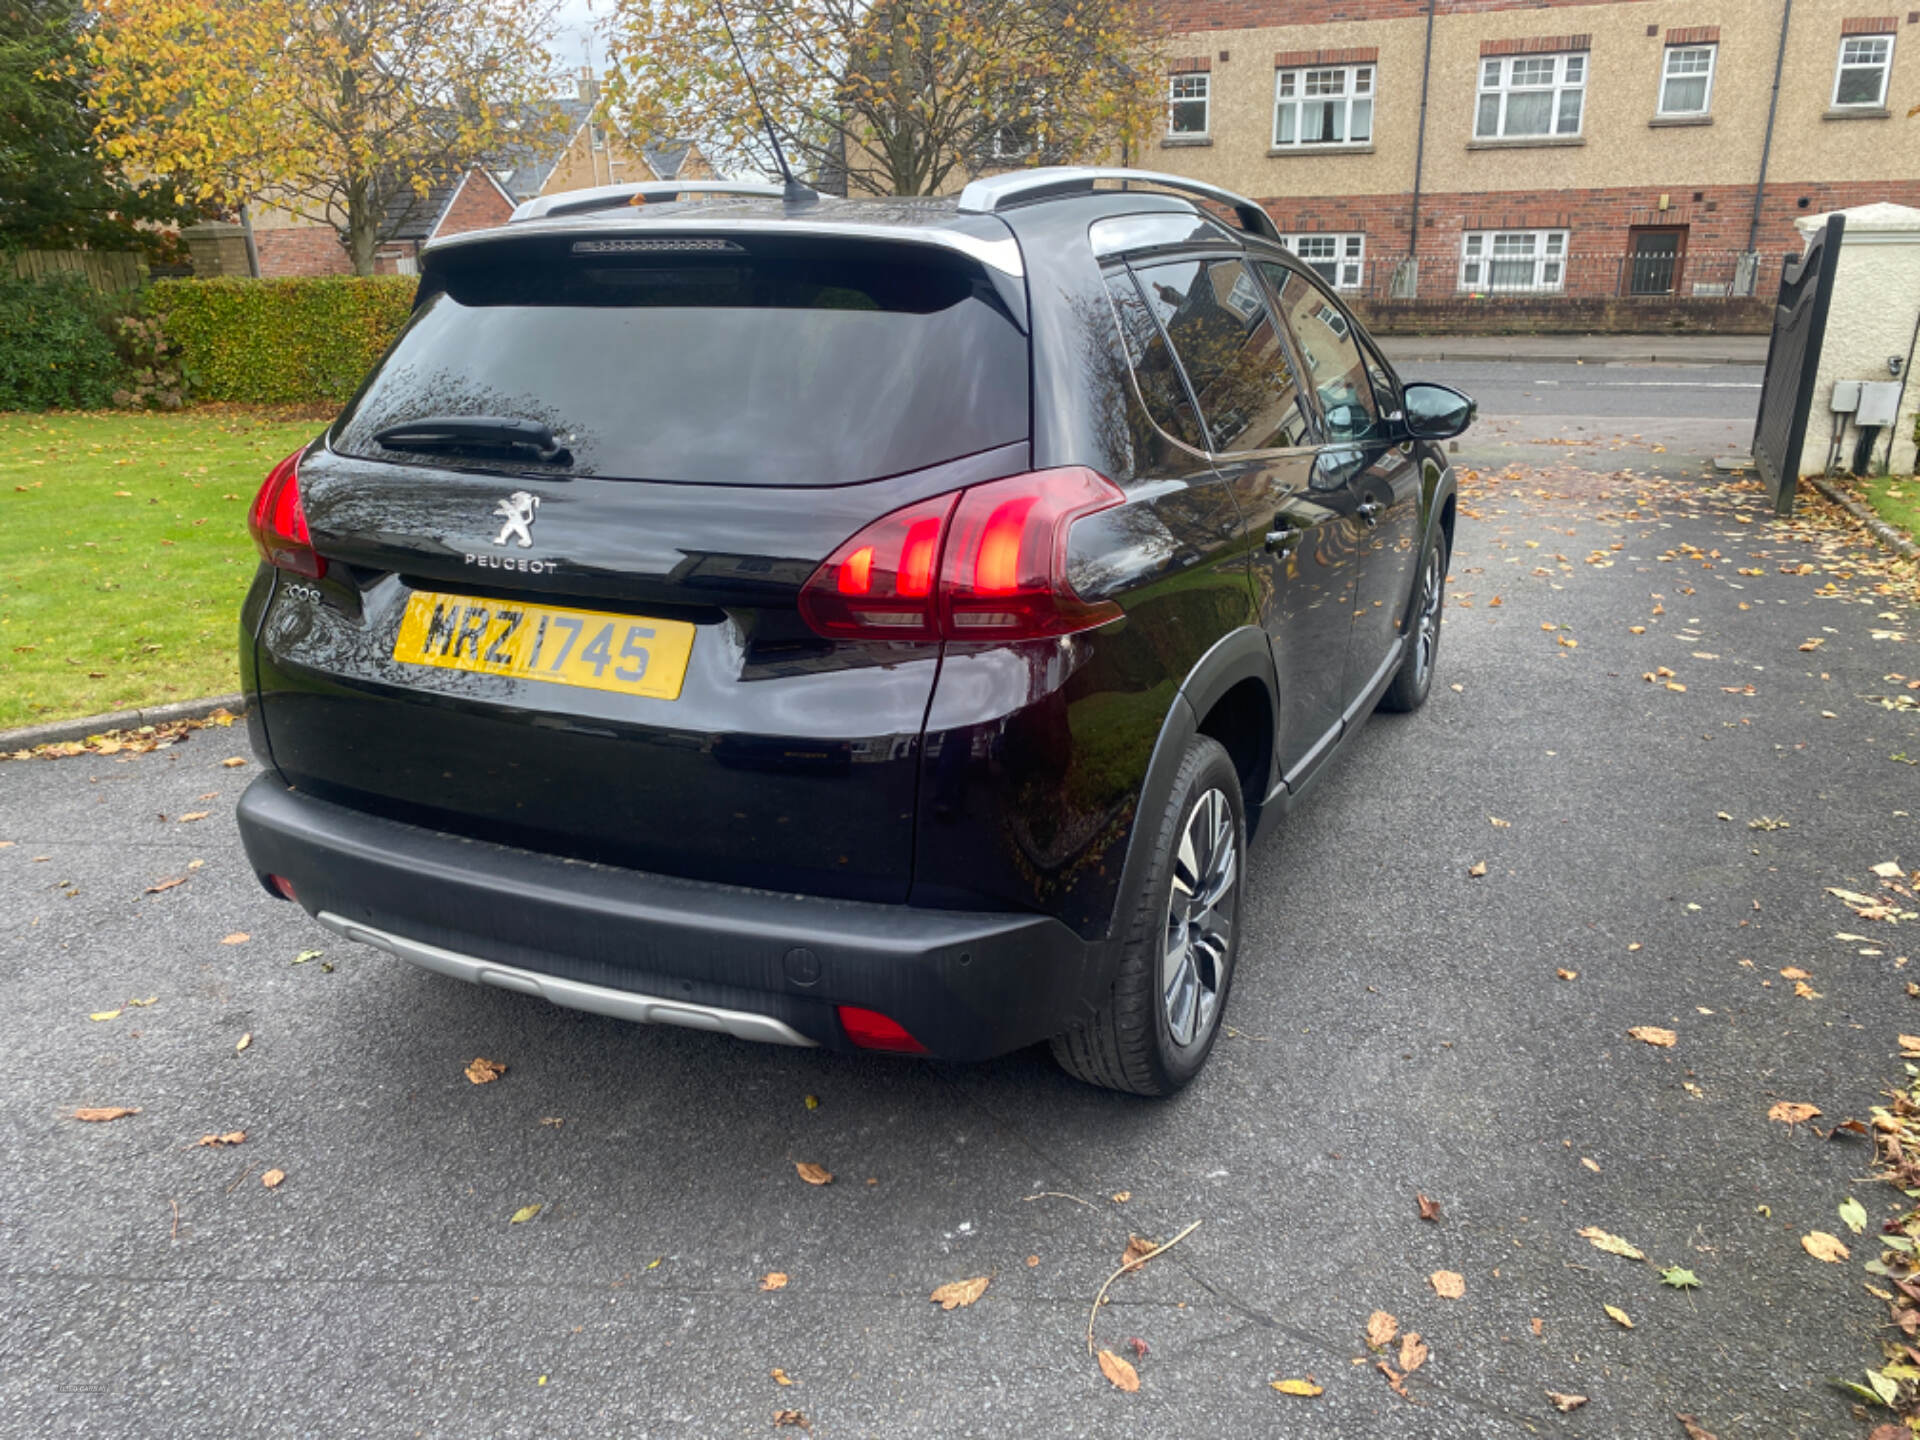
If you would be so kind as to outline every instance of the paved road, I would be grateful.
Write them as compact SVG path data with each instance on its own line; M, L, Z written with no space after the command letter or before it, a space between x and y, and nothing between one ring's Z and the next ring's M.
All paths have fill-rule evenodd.
M829 1436L1679 1437L1685 1411L1723 1440L1864 1434L1823 1378L1872 1364L1879 1309L1855 1264L1820 1265L1799 1247L1849 1193L1885 1215L1863 1146L1767 1122L1775 1099L1863 1116L1896 1062L1915 927L1860 920L1823 888L1874 889L1876 862L1920 868L1920 768L1920 716L1878 704L1920 669L1920 614L1882 594L1825 532L1777 528L1660 438L1515 448L1493 405L1460 456L1473 473L1435 699L1420 716L1378 718L1252 866L1248 942L1223 1043L1204 1080L1170 1104L1146 1104L1075 1086L1034 1053L975 1068L853 1060L618 1024L440 980L334 941L248 876L231 825L242 737L217 730L155 755L0 764L0 1204L0 1430L9 1435L764 1435L787 1408ZM1164 1240L1199 1222L1181 1246L1119 1283L1096 1328L1102 1346L1146 1343L1138 1395L1109 1388L1083 1349L1089 1305L1132 1233ZM1362 1330L1383 1309L1432 1347L1401 1399L1367 1359ZM1560 386L1564 415L1525 414L1540 442L1608 401ZM945 1313L925 1298L937 1284L990 1275L977 1304ZM1575 1233L1588 1225L1628 1238L1652 1264L1603 1255ZM108 1126L61 1118L81 1104L142 1107ZM461 1070L477 1054L507 1063L504 1079L474 1087ZM1276 1395L1269 1381L1313 1376L1319 1399ZM1654 1265L1693 1269L1692 1294L1661 1287ZM1676 1031L1671 1050L1629 1039L1644 1024ZM1440 1299L1427 1276L1463 1275L1464 1297ZM827 1165L833 1185L800 1184L795 1161ZM231 1128L248 1132L234 1150L191 1143ZM156 1003L98 1023L87 1015L152 995ZM1562 1416L1547 1390L1591 1397ZM1665 665L1684 692L1640 678ZM1812 975L1805 999L1780 969Z

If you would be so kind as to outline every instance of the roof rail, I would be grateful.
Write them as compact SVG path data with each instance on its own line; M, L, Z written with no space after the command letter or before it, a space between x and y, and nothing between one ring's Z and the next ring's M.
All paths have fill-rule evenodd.
M509 223L674 199L683 195L721 194L779 198L784 194L782 185L762 182L710 181L656 181L603 186L536 197L521 203L513 212Z
M962 213L992 213L1019 205L1093 192L1096 181L1128 182L1194 195L1231 208L1244 230L1276 242L1281 238L1270 216L1256 201L1216 186L1170 174L1117 167L1040 167L973 180L962 190L957 206Z

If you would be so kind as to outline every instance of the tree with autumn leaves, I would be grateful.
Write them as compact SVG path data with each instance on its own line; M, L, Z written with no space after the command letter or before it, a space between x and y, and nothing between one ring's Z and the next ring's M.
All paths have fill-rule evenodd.
M127 172L189 177L199 200L229 205L269 202L333 224L359 275L373 273L376 246L424 203L431 189L492 152L550 139L554 0L99 0L81 47L101 145Z
M1164 105L1164 65L1157 62L1162 33L1144 0L615 0L601 27L610 52L609 89L625 120L637 130L696 138L721 167L773 173L776 163L747 79L749 68L789 162L825 188L857 194L908 195L939 193L970 176L1031 165L1135 158L1150 137ZM729 27L746 59L736 57Z

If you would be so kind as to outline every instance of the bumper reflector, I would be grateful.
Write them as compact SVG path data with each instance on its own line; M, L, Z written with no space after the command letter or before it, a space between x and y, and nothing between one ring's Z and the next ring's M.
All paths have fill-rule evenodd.
M883 1014L855 1006L842 1005L837 1007L839 1018L849 1040L858 1048L904 1054L926 1054L926 1048L901 1025Z
M268 874L264 878L269 889L280 897L288 901L297 901L295 889L291 881L285 877L275 874Z

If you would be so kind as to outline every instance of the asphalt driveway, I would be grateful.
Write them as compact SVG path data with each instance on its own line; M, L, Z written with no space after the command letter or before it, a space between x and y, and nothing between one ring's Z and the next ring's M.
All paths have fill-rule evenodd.
M1867 1179L1866 1143L1768 1121L1776 1101L1818 1106L1822 1124L1865 1113L1898 1068L1920 921L1865 920L1827 890L1876 891L1883 862L1920 870L1920 616L1834 535L1774 525L1755 496L1703 476L1697 447L1596 430L1567 444L1551 420L1489 422L1459 458L1472 466L1439 677L1417 717L1377 717L1253 865L1248 934L1229 1021L1211 1068L1187 1094L1159 1105L1077 1086L1032 1052L982 1067L942 1067L751 1047L694 1033L638 1028L454 984L336 941L246 871L230 817L253 764L238 729L139 756L0 763L0 1429L11 1435L764 1435L796 1411L817 1436L1684 1436L1677 1412L1721 1439L1865 1433L1827 1379L1875 1363L1882 1306L1862 1288L1871 1247L1846 1233L1835 1207L1855 1195L1877 1221L1892 1195ZM1114 1284L1095 1342L1134 1360L1140 1389L1112 1388L1085 1349L1090 1304L1133 1234L1164 1241L1199 1223L1174 1249ZM1386 1311L1430 1349L1400 1384L1400 1344L1370 1352L1367 1324ZM1856 1249L1850 1263L1821 1264L1800 1237L1836 1231ZM927 1296L937 1285L989 1277L972 1305L944 1311ZM1601 1252L1584 1227L1624 1237L1646 1261ZM139 1107L111 1124L68 1118L77 1106ZM465 1077L476 1056L506 1065L492 1083ZM1317 1397L1277 1394L1270 1382L1311 1378ZM203 1135L245 1131L238 1146L196 1146ZM1443 1298L1435 1272L1461 1276L1464 1294ZM798 1162L829 1170L825 1186L803 1183Z

